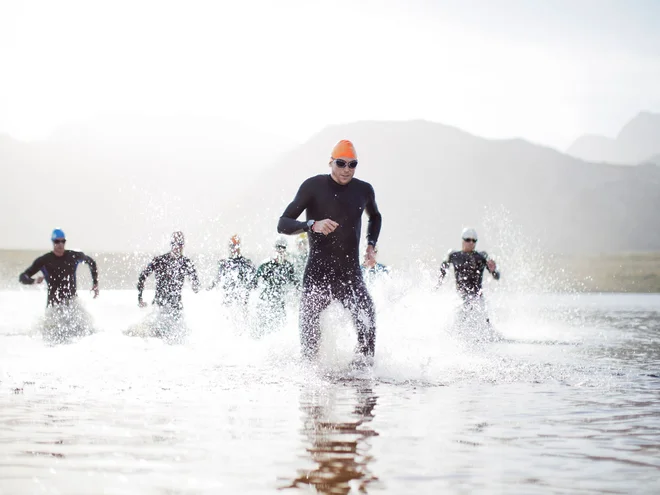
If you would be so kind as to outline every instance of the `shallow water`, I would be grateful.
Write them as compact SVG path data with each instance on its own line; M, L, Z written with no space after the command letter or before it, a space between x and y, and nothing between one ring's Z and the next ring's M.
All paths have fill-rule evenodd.
M506 340L499 343L475 343L451 332L455 300L448 290L436 295L420 288L378 286L373 291L378 311L377 355L373 371L353 375L347 370L355 337L346 314L336 305L323 317L324 341L318 367L300 363L294 304L284 328L259 338L217 304L217 293L184 294L188 339L181 345L169 345L158 339L126 336L124 330L148 319L149 310L137 309L135 291L105 291L97 301L82 291L81 302L91 315L97 332L66 344L48 345L37 331L44 311L45 294L36 288L0 294L0 493L132 494L265 493L656 493L660 492L660 295L563 295L519 296L497 292L489 302L492 319Z

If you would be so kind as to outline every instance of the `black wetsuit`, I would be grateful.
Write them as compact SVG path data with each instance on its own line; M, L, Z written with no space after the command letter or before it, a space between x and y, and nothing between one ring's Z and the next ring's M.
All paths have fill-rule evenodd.
M273 259L260 265L253 280L252 288L256 288L261 280L262 289L259 296L262 301L258 308L260 324L274 329L274 327L280 326L284 323L286 318L285 305L285 298L288 288L299 287L299 281L295 275L294 267L292 263L286 260L279 260Z
M320 342L319 318L321 313L333 299L339 300L351 313L358 332L358 352L373 357L375 349L375 317L373 303L364 283L359 262L359 249L362 215L366 211L369 217L367 239L369 244L376 246L381 226L381 215L376 204L374 191L371 185L358 179L352 179L347 185L341 185L334 181L330 175L318 175L307 180L302 184L292 203L288 205L278 223L278 233L297 234L304 231L309 232L309 256L303 279L300 313L301 340L303 353L306 357L316 356ZM307 219L319 220L330 219L340 224L336 230L327 236L319 233L310 232L307 223L296 221L305 209Z
M242 304L247 304L248 300L250 283L252 283L256 270L252 262L248 259L240 255L221 260L218 264L218 274L209 289L213 288L219 284L227 296L227 301L238 302Z
M30 267L19 276L19 281L24 284L29 285L36 283L31 277L41 271L48 286L48 293L47 306L65 303L76 297L77 289L76 270L79 263L87 263L90 269L93 285L98 285L98 271L96 262L90 257L79 251L65 250L63 256L58 256L50 252L36 259Z
M442 263L440 269L440 283L443 280L450 265L454 266L457 288L460 296L466 301L481 297L482 293L483 270L488 269L487 264L488 256L486 252L478 252L450 251L447 258ZM501 274L496 270L491 272L495 280L499 280Z
M138 297L141 302L144 288L144 283L149 274L154 272L156 280L156 292L154 302L159 306L179 312L183 309L181 298L182 294L182 290L186 276L191 277L193 290L197 293L200 285L197 273L193 263L190 259L184 256L174 256L170 253L155 257L140 274L137 286L138 290Z
M283 308L284 304L284 298L287 286L297 286L299 282L295 275L295 270L293 264L286 260L279 261L275 260L270 260L259 266L253 281L253 287L257 286L260 280L263 281L264 287L260 295L261 299L267 301L272 304Z

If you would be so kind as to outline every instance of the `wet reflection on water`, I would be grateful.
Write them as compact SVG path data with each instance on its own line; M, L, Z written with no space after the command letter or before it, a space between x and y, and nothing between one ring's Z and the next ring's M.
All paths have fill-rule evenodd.
M318 493L330 494L367 493L367 487L378 478L370 471L370 464L373 458L369 453L371 448L370 439L378 434L371 426L378 397L370 386L365 384L340 386L322 390L303 387L300 396L300 409L303 414L301 432L305 441L306 460L315 464L307 469L299 469L297 478L287 488L298 488L308 485L314 487Z
M122 318L122 294L117 294L117 303L106 306L105 329L67 345L47 347L42 339L13 333L31 306L5 295L5 308L17 304L16 318L0 320L0 495L18 493L61 493L79 495L94 493L266 494L447 493L503 493L660 494L660 311L660 297L619 296L539 301L549 316L539 321L524 315L504 326L511 339L494 345L463 345L430 322L419 328L400 317L385 320L373 373L347 374L338 356L328 356L324 366L312 369L299 363L297 326L260 340L234 335L213 320L192 321L191 341L175 347L154 339L140 339L123 335L130 322ZM203 309L203 299L191 299L191 308Z

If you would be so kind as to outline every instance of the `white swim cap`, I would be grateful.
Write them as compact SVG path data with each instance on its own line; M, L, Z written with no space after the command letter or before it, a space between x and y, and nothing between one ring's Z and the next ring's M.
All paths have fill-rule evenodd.
M287 249L287 241L284 237L280 237L276 240L275 247L277 249Z
M471 239L478 240L478 238L476 230L472 228L466 228L462 230L461 238L464 239Z

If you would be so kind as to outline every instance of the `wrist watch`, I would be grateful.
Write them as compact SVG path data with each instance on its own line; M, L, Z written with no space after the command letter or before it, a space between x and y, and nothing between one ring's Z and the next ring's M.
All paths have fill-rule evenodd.
M316 221L314 220L308 220L307 223L307 228L311 233L313 225Z

